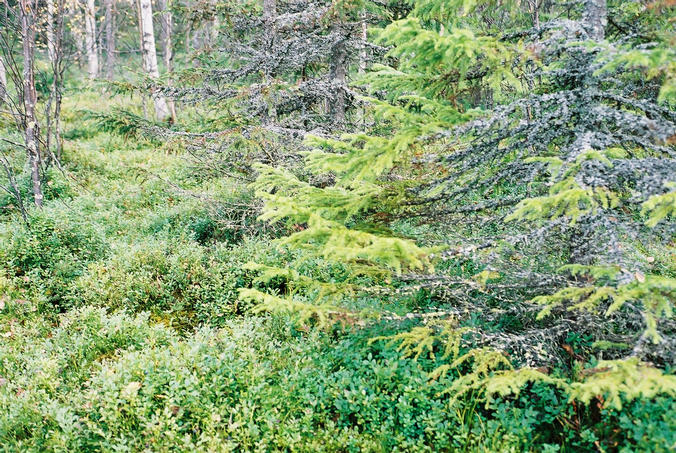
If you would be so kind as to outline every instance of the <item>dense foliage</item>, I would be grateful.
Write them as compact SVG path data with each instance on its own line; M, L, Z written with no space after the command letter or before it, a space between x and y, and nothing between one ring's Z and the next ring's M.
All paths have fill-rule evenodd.
M30 207L32 181L16 120L5 118L0 95L0 145L6 193L0 201L0 451L475 451L668 452L676 448L676 326L672 317L676 295L676 62L673 1L657 1L337 0L156 2L156 34L167 57L160 77L120 68L108 82L84 77L76 64L64 71L62 150L40 165L45 206ZM118 2L118 45L136 45L135 6ZM170 120L153 120L146 101L163 97L175 111ZM44 80L37 120L49 118L50 87ZM66 41L77 39L81 17L68 15ZM131 69L138 56L118 54ZM38 61L48 45L38 36Z

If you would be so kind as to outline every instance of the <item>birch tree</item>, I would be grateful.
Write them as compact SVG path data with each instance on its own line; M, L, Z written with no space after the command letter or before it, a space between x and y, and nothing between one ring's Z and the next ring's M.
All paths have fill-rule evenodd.
M54 0L47 0L47 20L46 29L48 53L48 57L51 63L55 60L54 55L55 51L54 47L55 41L54 27L55 11L55 5Z
M48 42L48 53L52 75L52 81L49 98L46 107L46 146L48 161L52 157L51 144L52 134L54 137L54 141L56 145L56 151L55 156L58 162L61 156L62 147L60 118L61 112L63 79L65 69L64 64L64 19L66 7L65 0L47 0L48 20L47 28Z
M6 70L5 66L4 61L0 54L0 103L5 101L6 97L7 89L7 81Z
M37 95L35 87L35 72L34 68L36 31L35 26L35 13L37 9L37 0L19 0L19 9L21 28L23 63L23 128L25 145L31 177L33 197L36 206L43 207L43 195L41 186L40 169L39 130L35 109L37 102Z
M151 0L138 0L139 20L139 27L141 35L141 45L144 70L151 79L159 79L159 74L153 26L153 17ZM156 116L158 120L164 121L171 117L171 113L166 100L161 94L154 92L152 95L154 102Z
M163 58L167 74L171 74L173 67L173 46L172 42L173 26L173 17L168 0L158 0L159 17L161 26L161 32L160 36ZM176 122L176 114L175 103L171 100L167 100L167 105L171 114L172 122Z
M89 77L94 78L98 76L99 69L98 48L96 36L96 22L95 13L96 11L95 0L86 0L85 7L85 49L87 56L87 68Z
M115 5L114 0L104 0L104 17L105 35L106 57L106 78L112 80L114 72L116 45L115 38L116 28Z

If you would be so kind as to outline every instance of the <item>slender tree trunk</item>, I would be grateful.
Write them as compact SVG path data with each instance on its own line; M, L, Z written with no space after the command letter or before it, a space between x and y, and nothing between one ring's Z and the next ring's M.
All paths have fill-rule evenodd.
M359 73L364 74L366 70L367 64L367 47L368 39L367 28L367 24L365 20L361 23L361 48L359 54Z
M192 51L191 43L192 39L191 35L192 31L189 23L186 27L185 34L185 52L187 57Z
M216 45L220 27L220 17L219 17L216 9L214 9L214 15L211 24L210 28L209 33L210 46L212 47Z
M168 0L158 0L158 7L160 11L161 37L161 45L163 54L163 58L167 74L171 74L173 70L173 48L172 44L173 26L173 18ZM167 105L171 114L171 119L174 124L177 120L175 104L171 99L167 100Z
M139 16L139 27L141 31L141 44L143 60L143 65L146 72L152 79L159 79L159 74L153 26L153 15L152 11L151 0L138 0ZM166 121L171 115L165 97L158 93L152 93L157 120Z
M85 58L86 52L85 37L80 33L74 31L74 37L75 45L77 50L76 55L76 61L78 66L78 70L82 70L83 66L83 62ZM75 19L71 16L71 20Z
M162 50L163 59L168 73L171 69L171 64L173 57L172 39L173 27L173 18L168 0L158 0L157 3L159 16L160 30L160 46Z
M106 55L106 77L108 80L112 80L114 75L115 55L116 47L115 35L116 29L115 4L115 0L104 0L105 16L104 18L105 22L105 33Z
M528 8L532 19L533 27L538 28L540 27L540 12L541 0L528 0Z
M50 61L52 67L53 79L47 109L47 120L48 124L47 137L47 151L51 154L51 142L52 130L55 141L56 149L55 155L57 162L61 160L62 146L60 116L61 112L63 72L64 72L63 61L64 18L65 12L65 0L48 0L51 2L55 12L55 21L53 24L53 42L52 57ZM54 109L51 114L52 105Z
M592 246L595 242L593 238L593 232L592 237L584 231L595 231L589 227L597 222L592 218L600 214L593 214L584 217L577 222L570 233L570 258L572 263L587 265L592 264L593 260ZM587 32L589 40L598 41L603 41L607 22L607 9L606 0L584 0L584 9L582 17L582 26ZM578 139L591 144L594 131L590 130L587 130L578 132ZM614 250L619 254L623 253L616 248Z
M12 166L10 162L2 155L0 155L0 164L5 172L8 182L8 190L16 200L18 207L24 222L26 226L29 226L29 222L28 217L20 190L13 172L11 171Z
M145 58L143 54L143 48L144 36L142 27L141 8L139 0L135 0L136 4L136 8L139 34L141 46L142 64L142 68L144 72L147 72L146 63ZM143 116L145 119L149 118L147 106L146 94L143 92L140 93Z
M272 46L272 40L274 39L275 31L275 26L274 22L277 16L277 9L276 0L263 0L263 17L265 25L266 43L268 46Z
M5 64L1 55L0 58L0 103L6 101L7 93L7 80Z
M368 41L367 24L365 14L363 16L363 21L361 25L361 48L359 54L359 63L358 70L360 75L365 74L367 67L367 47ZM366 106L364 105L361 111L362 127L366 128Z
M192 56L192 64L195 69L201 66L201 62L199 58L199 50L201 50L204 45L203 34L203 27L199 27L192 30L190 34L190 45Z
M45 148L47 152L46 162L49 163L51 144L52 116L52 106L54 99L55 84L57 83L56 78L56 70L57 66L56 55L56 41L54 29L55 10L56 8L53 0L46 0L47 6L47 12L46 35L47 41L48 57L53 74L52 86L50 91L50 95L45 108L46 114L46 143Z
M23 59L23 96L24 118L23 124L24 132L24 138L31 176L33 196L35 205L39 207L43 206L43 195L41 186L40 169L39 129L35 111L37 100L37 95L35 87L34 61L35 45L35 13L38 5L36 0L19 0L19 7L21 24Z
M54 62L55 58L55 37L54 30L55 8L54 0L47 0L47 16L46 33L48 53L48 57L50 62Z
M336 41L332 50L330 66L330 77L335 93L330 108L334 123L340 126L345 123L345 104L347 65L347 51L345 43L344 34L339 26L333 26L334 30L337 34Z
M595 41L603 41L605 34L605 28L607 24L607 7L606 0L585 0L585 6L582 19L584 27L587 31L589 38Z
M104 38L104 34L102 29L98 29L97 34L96 33L95 38L97 42L97 60L99 63L99 72L103 71L104 62L103 58L103 54L105 47Z
M88 64L87 67L89 77L94 78L98 76L99 69L98 52L98 48L96 36L96 20L95 15L96 11L95 0L86 0L84 18L85 16L85 44Z
M270 52L274 45L276 32L275 20L277 16L277 7L276 0L263 0L263 12L265 40L265 44ZM268 89L268 94L269 98L268 103L268 110L263 120L264 124L270 124L276 122L277 116L276 106L272 90ZM265 70L264 79L264 83L270 84L275 75L273 70L269 68Z

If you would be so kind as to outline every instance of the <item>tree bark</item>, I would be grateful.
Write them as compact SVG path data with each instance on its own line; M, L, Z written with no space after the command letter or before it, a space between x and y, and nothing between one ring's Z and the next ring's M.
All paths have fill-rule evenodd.
M35 111L37 100L37 95L35 87L34 57L35 51L35 13L38 5L36 0L19 0L19 8L21 24L23 59L23 98L24 116L23 120L24 138L31 176L33 197L36 206L43 207L43 195L41 186L40 169L39 128Z
M603 41L605 33L605 28L607 24L607 5L606 0L585 0L585 5L582 19L584 27L588 34L589 38L595 41Z
M263 12L265 41L265 45L268 52L271 52L275 39L276 31L275 20L277 16L277 7L276 0L263 0ZM266 115L263 119L264 124L270 124L276 122L277 116L276 106L273 93L268 88L268 102ZM271 67L266 67L264 74L264 83L269 84L275 75Z
M153 79L159 79L159 74L153 26L153 17L151 0L138 0L139 18L139 26L141 33L141 44L143 61L143 65L146 73ZM159 121L166 121L171 115L165 97L153 91L152 95L154 103L156 116Z
M87 68L89 77L94 78L98 76L99 69L98 52L98 48L96 36L96 20L95 15L96 11L95 0L86 0L84 17L85 19L85 48L88 63Z
M1 55L0 58L0 103L5 102L7 95L7 80L5 64Z
M332 27L337 36L332 51L330 65L330 77L334 92L334 97L330 106L330 112L336 125L342 126L345 122L345 101L347 66L347 52L344 34L339 25Z
M63 74L64 70L63 63L64 16L65 14L65 0L48 0L48 7L52 8L51 22L52 30L52 41L50 55L50 60L53 77L52 84L46 110L47 127L46 142L46 148L48 152L48 157L52 157L51 150L51 143L52 131L54 136L56 147L56 161L60 160L62 148L60 114L61 114Z
M172 44L173 26L173 18L168 0L158 0L158 7L160 14L161 33L160 37L164 63L167 74L171 74L173 70L173 48ZM177 122L175 103L171 100L167 100L167 105L171 114L171 118L173 123Z
M169 9L169 0L158 0L157 2L160 26L160 45L162 50L163 58L167 72L171 72L171 65L173 58L172 38L173 26L173 17L171 12Z
M368 41L367 24L365 19L361 24L361 48L359 54L359 73L364 74L366 70L367 66L367 45Z
M214 8L214 14L210 26L209 35L210 47L214 47L216 45L219 32L221 24L220 21L220 17L218 16L218 12L216 8Z
M105 18L104 16L105 26L105 36L106 58L106 77L108 80L112 80L114 75L116 44L115 38L116 30L115 4L114 0L104 0Z
M49 61L53 64L55 60L55 38L54 29L55 7L54 0L47 0L47 14L46 35Z
M275 30L275 26L274 21L277 15L276 0L263 0L263 17L265 25L266 43L269 47L271 45L274 38Z

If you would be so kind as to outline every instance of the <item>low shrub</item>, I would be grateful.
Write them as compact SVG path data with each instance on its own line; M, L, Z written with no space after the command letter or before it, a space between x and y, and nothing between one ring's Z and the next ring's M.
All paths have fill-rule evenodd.
M52 207L33 212L30 218L30 228L17 221L5 225L0 234L0 265L8 277L22 280L24 288L30 288L44 295L48 301L57 306L61 305L71 282L83 275L88 263L105 257L108 251L108 247L102 235L96 227L81 218Z
M57 169L51 167L45 171L45 179L48 181L42 186L44 199L47 201L72 197L74 193L66 177ZM14 174L15 181L25 207L29 207L32 203L32 183L30 174L26 172ZM9 213L16 212L19 206L18 201L14 194L3 190L0 193L0 214L5 212ZM10 187L1 175L0 179L0 183L4 187Z
M246 311L249 307L238 300L238 288L251 284L252 276L243 267L253 254L261 255L275 252L267 251L264 243L252 241L236 247L223 246L210 250L190 240L183 238L172 242L160 239L150 240L142 244L119 249L108 260L91 263L86 272L75 282L69 297L71 305L82 305L89 304L115 310L122 309L135 312L150 311L156 318L165 320L180 328L190 327L202 323L218 325L228 318Z
M546 384L537 384L516 398L502 398L488 407L471 395L452 405L443 391L451 377L429 380L430 361L403 358L395 348L382 342L369 343L373 329L339 335L295 330L284 318L253 318L225 322L223 329L203 328L183 340L161 325L150 326L148 316L108 315L102 310L84 309L65 315L56 330L38 329L40 336L26 328L0 347L0 374L7 377L0 389L0 402L6 410L0 416L0 444L10 451L370 451L466 451L470 452L543 451L668 451L673 445L673 399L660 398L628 404L621 412L577 408Z
M78 396L87 389L89 376L97 373L104 363L127 351L166 345L175 335L169 330L160 326L149 325L148 315L128 316L123 314L107 315L104 310L88 308L63 314L56 326L39 318L28 324L13 323L0 313L0 318L7 329L3 334L3 341L0 345L0 408L0 451L63 451L65 436L78 436L78 420L76 414Z

